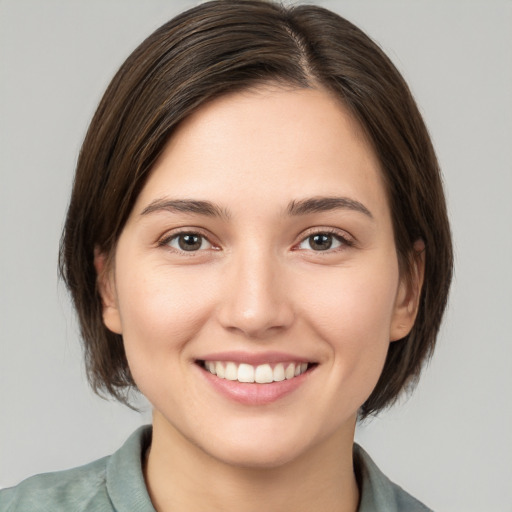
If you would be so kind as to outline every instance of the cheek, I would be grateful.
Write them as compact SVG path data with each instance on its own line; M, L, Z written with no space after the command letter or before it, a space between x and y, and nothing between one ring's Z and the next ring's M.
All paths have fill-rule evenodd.
M359 341L352 339L354 343L360 343L373 338L380 338L384 333L388 342L389 328L391 323L398 284L398 269L393 265L389 265L381 272L360 268L345 268L322 277L314 276L311 281L304 283L301 294L302 302L310 313L310 317L320 330L325 330L326 337L332 337L329 333L333 333L335 338L340 336L346 338L344 333L365 334Z
M121 285L118 289L119 304L125 349L129 363L135 378L137 373L157 367L166 360L164 354L181 352L188 341L194 337L211 315L212 299L204 282L200 283L191 275L185 272L176 273L162 267L148 265L149 271L131 269L130 274L126 274L123 265L119 265L117 271ZM132 278L126 278L131 274Z
M386 356L390 341L390 330L393 316L398 279L398 266L390 263L379 266L360 268L341 268L322 279L317 278L314 287L312 282L305 283L302 292L302 303L308 305L303 314L318 338L322 339L330 352L330 362L338 370L332 374L343 381L354 378L366 385L369 389L363 392L369 394L379 378Z

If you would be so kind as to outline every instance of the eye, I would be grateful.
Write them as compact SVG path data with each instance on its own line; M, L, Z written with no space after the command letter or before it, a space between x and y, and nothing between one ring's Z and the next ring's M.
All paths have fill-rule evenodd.
M211 249L212 245L205 237L200 234L192 232L183 232L174 235L164 241L163 244L180 251L193 252L201 250Z
M317 232L305 238L298 246L299 249L318 251L322 251L335 250L341 247L352 245L349 241L340 235L327 232Z

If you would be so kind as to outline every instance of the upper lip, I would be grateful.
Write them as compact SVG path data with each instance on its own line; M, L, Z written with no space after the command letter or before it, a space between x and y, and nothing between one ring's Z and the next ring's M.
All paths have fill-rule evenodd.
M222 351L203 355L197 358L198 361L220 361L249 364L255 366L267 363L310 363L315 362L310 359L288 353L272 351L272 352L253 353L237 351Z

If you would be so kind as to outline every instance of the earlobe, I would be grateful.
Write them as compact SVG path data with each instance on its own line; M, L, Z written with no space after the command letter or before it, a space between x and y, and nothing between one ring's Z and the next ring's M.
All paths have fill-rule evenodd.
M390 331L390 341L396 341L401 339L408 335L413 327L417 316L423 283L425 266L425 243L420 239L415 242L411 256L413 259L412 271L410 276L403 276L400 283L395 304L395 308Z
M114 274L112 266L108 261L108 256L96 247L94 251L94 265L96 272L97 287L102 301L102 311L103 321L106 327L111 331L118 334L122 334L122 327L117 300L117 296L115 287Z

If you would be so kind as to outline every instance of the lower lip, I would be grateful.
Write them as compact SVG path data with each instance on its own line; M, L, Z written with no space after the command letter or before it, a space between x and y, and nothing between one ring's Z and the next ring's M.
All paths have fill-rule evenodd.
M310 376L312 369L308 369L305 373L291 379L275 382L262 384L256 383L243 383L226 379L220 378L201 367L197 366L211 386L222 395L231 400L246 405L264 405L273 403L283 398L298 389L301 385L305 383Z

